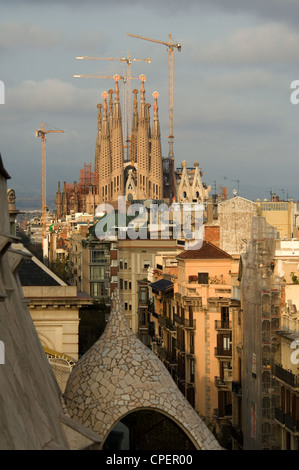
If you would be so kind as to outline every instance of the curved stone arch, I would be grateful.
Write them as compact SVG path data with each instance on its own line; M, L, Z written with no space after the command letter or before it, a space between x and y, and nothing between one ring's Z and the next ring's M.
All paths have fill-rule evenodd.
M41 333L38 330L38 336L43 347L44 347L55 350L55 346L54 344L45 334Z
M129 327L124 315L122 303L116 289L112 296L112 307L108 323L102 336L78 362L73 369L68 381L64 395L66 406L71 417L96 432L104 440L117 422L129 413L137 410L149 408L162 413L178 425L195 445L196 449L209 450L220 450L221 446L194 409L179 390L166 368L157 356L139 340Z
M120 422L126 417L133 413L140 411L153 411L158 413L164 416L170 420L179 427L194 446L197 450L201 450L197 442L194 437L187 428L183 426L183 425L177 418L174 414L167 413L164 409L159 407L149 406L147 407L138 407L129 411L119 418L111 427L106 433L103 437L103 441L105 441L116 425Z

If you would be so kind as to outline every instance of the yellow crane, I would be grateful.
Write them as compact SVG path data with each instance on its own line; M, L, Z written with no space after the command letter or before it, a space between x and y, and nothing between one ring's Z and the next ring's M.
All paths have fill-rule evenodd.
M173 131L173 51L175 47L179 51L181 51L181 44L172 42L171 34L169 34L169 41L167 42L162 41L149 38L137 35L127 33L127 36L129 36L149 41L167 46L168 50L168 66L169 88L169 136L169 157L172 158L174 157L173 146L173 138L174 140Z
M124 139L126 139L126 144L124 145L125 153L125 160L128 156L128 147L131 140L131 79L137 79L137 77L131 77L131 66L132 62L143 61L147 63L151 63L151 58L138 59L129 57L129 53L127 50L127 57L117 58L111 58L113 57L106 58L100 57L78 56L75 58L78 60L96 60L119 61L123 64L126 64L126 72L123 77L120 78L123 80L123 117L124 115L123 124L123 131ZM87 75L82 74L80 75L74 75L75 78L81 77L88 78L111 78L107 76Z
M46 130L44 121L42 123L42 127L36 130L36 137L41 137L41 157L42 179L42 240L44 240L46 233L46 134L51 133L63 133L65 130Z

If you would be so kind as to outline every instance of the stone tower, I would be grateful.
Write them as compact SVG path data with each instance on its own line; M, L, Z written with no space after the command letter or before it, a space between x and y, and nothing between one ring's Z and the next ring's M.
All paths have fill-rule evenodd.
M111 154L110 135L110 131L108 117L108 108L107 103L108 93L104 92L102 95L104 99L103 110L103 116L101 134L101 138L99 158L98 172L99 176L99 199L101 203L107 201L111 201Z
M111 160L112 170L111 168L112 192L111 197L112 201L117 201L118 197L124 195L124 152L123 141L122 122L120 105L119 96L119 85L118 83L120 79L119 75L114 75L115 84L114 101L113 115L112 119L111 140Z
M140 98L139 115L138 120L137 143L137 189L138 199L147 199L149 196L149 186L150 154L149 133L148 110L145 100L145 89L144 84L146 77L143 75L140 76L141 83Z
M151 158L150 162L151 166L150 171L150 176L149 189L150 197L154 199L163 199L163 178L162 155L161 146L160 131L160 127L158 115L158 105L157 101L159 93L154 91L153 96L155 100L154 103L154 116L152 129L151 144Z
M97 106L98 110L98 117L97 136L96 140L95 159L95 163L94 168L96 177L98 181L100 152L101 141L102 123L102 115L101 111L103 106L100 102Z

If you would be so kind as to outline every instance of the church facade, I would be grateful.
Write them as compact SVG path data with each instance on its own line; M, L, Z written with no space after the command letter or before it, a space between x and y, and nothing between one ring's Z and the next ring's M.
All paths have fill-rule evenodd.
M102 203L113 203L118 201L119 196L125 197L127 201L150 199L163 200L163 169L160 126L158 111L158 92L154 92L153 117L152 124L150 117L150 104L146 102L145 91L145 75L140 75L140 97L139 106L137 101L138 89L133 90L134 95L131 140L127 143L130 147L129 159L125 161L124 148L124 141L121 110L119 94L119 75L114 75L115 89L103 93L103 104L98 104L98 123L94 167L94 172L89 172L88 176L76 183L72 184L63 183L62 192L59 183L56 196L57 218L63 217L71 212L83 212L94 213L95 208Z

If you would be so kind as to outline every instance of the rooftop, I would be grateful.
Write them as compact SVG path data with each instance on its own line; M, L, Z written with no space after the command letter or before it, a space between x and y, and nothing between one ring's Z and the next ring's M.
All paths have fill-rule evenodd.
M182 252L177 256L177 259L232 259L232 256L211 243L207 241L203 241L202 247L200 249L196 250L189 249Z

